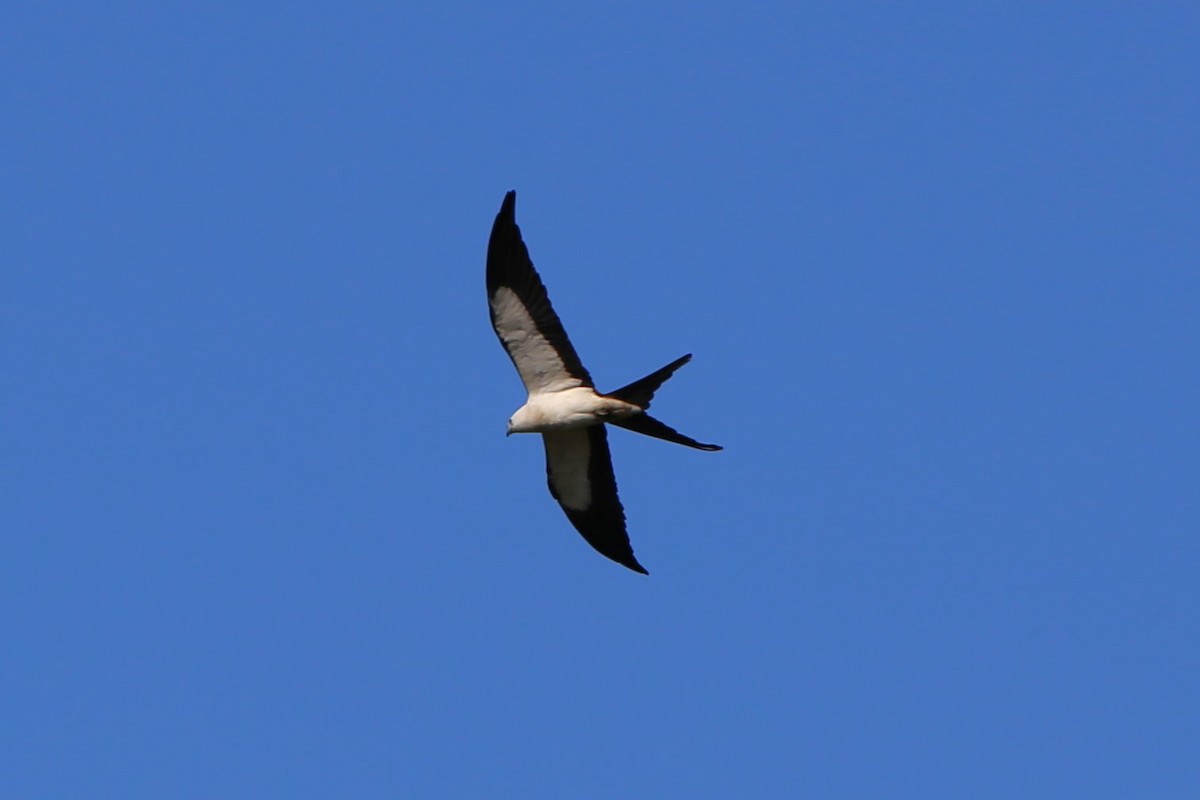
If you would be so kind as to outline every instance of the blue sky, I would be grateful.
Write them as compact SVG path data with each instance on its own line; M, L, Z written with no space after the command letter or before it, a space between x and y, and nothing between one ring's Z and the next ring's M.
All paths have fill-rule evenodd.
M9 4L1 14L4 123L0 128L0 478L0 717L0 796L19 798L439 797L1191 798L1199 794L1200 433L1197 102L1200 14L1193 3L932 3L300 4ZM524 393L488 324L482 276L487 234L504 192L515 187L524 235L574 342L601 388L616 388L689 351L696 355L655 400L661 419L726 451L707 455L618 430L609 438L643 578L592 553L546 493L540 442L503 433Z

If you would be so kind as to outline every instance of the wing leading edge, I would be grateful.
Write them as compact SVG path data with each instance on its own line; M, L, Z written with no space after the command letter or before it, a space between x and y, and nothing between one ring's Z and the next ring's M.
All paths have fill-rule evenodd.
M551 303L544 285L534 267L515 220L515 190L506 194L495 220L488 246L486 280L491 319L494 329L513 362L529 394L580 386L594 386L591 378L573 347Z

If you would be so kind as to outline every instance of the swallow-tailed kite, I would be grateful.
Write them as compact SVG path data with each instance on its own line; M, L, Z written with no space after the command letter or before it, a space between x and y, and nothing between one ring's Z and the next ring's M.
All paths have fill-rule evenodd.
M551 305L545 288L533 265L515 220L515 191L507 192L492 229L488 247L486 283L492 324L528 391L527 402L509 418L507 433L541 433L544 441L549 489L583 539L603 555L637 572L648 574L636 559L627 536L624 511L618 496L604 422L704 451L722 450L721 446L697 442L646 414L656 389L692 357L687 354L645 377L609 394L598 393Z

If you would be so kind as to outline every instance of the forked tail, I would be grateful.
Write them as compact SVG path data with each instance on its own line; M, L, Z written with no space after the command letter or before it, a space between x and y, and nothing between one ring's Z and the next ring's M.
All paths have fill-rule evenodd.
M645 410L649 408L653 397L658 388L677 370L692 359L692 354L687 354L645 377L615 391L606 396L636 405Z
M701 443L676 431L667 425L645 413L649 407L656 391L674 372L691 360L692 354L687 354L645 377L606 395L642 408L642 412L619 420L609 420L611 424L653 437L707 451L715 451L723 449L720 445Z

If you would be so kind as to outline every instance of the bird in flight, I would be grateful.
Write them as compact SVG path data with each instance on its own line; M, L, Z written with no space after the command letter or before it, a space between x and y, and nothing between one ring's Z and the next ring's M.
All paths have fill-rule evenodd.
M690 353L622 388L607 394L599 393L568 338L529 255L515 220L515 191L507 192L491 232L487 255L486 282L492 325L527 389L527 401L509 419L506 433L541 433L544 442L549 490L580 534L600 554L639 573L649 574L635 558L627 533L624 511L618 496L604 423L701 450L718 451L719 445L699 443L647 414L655 392L672 374L691 359Z

